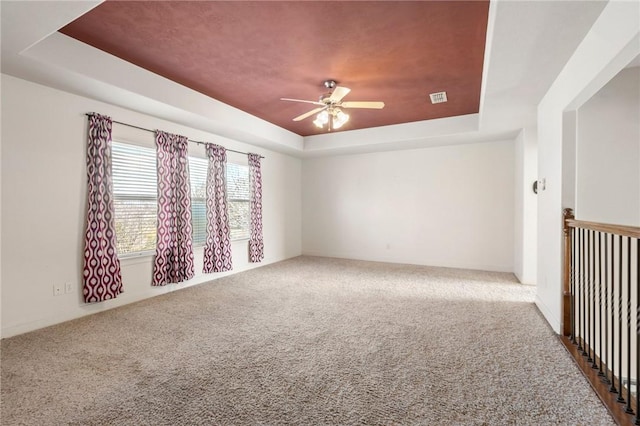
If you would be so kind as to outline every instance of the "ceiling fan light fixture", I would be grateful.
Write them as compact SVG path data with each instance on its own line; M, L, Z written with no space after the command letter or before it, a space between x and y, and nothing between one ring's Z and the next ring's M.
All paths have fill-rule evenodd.
M333 127L334 129L338 129L344 125L349 119L349 115L345 113L341 110L337 110L333 118Z
M327 124L329 120L329 116L328 112L325 110L319 113L316 118L313 122L318 128L322 128Z

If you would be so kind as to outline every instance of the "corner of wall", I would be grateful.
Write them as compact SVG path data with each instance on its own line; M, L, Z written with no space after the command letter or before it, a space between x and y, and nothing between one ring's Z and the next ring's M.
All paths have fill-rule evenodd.
M0 108L0 337L1 339L2 321L2 170L4 170L4 167L2 167L2 108ZM0 100L2 96L2 82L4 78L4 73L0 77Z
M553 310L549 308L539 296L536 296L534 303L541 313L545 318L555 333L560 334L561 330L560 328L561 324L560 318L555 315Z
M536 284L537 255L536 251L537 243L537 198L532 189L532 183L537 180L537 133L535 127L530 126L522 129L515 140L515 206L514 211L515 215L514 224L514 273L520 282L524 284Z
M515 183L514 188L514 251L514 273L521 283L523 280L523 234L524 230L523 217L524 202L523 198L524 176L524 129L521 130L514 141L515 148L514 151L514 179Z
M538 153L539 157L538 176L547 180L547 189L538 196L538 271L537 275L538 285L536 304L556 332L560 330L562 286L562 257L563 235L562 231L563 175L563 114L579 107L640 53L640 30L639 19L640 5L636 2L609 2L538 105Z

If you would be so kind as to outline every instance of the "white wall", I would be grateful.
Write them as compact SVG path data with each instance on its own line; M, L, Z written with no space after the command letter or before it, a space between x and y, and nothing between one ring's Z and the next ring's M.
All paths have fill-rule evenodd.
M640 66L623 70L582 106L578 109L577 118L576 205L575 213L577 218L582 220L636 226L640 226Z
M577 109L609 81L640 52L640 3L610 1L541 101L538 107L538 177L547 179L546 189L538 197L538 281L536 303L554 330L560 332L561 318L563 239L562 225L563 173L563 116L565 112Z
M196 248L196 277L187 282L158 288L150 285L152 264L150 257L122 260L122 272L125 292L114 300L93 304L82 303L81 277L86 189L85 153L87 129L85 113L93 111L112 116L116 120L131 123L143 127L179 133L194 139L214 142L235 150L256 152L266 157L262 163L265 260L259 265L247 264L247 241L233 243L233 273L300 255L301 251L301 160L285 155L213 135L100 102L2 75L2 227L2 337L6 337L204 282L227 274L202 274L202 248ZM53 297L53 283L73 283L73 293ZM122 126L114 125L114 133L128 134Z
M514 141L515 153L514 195L515 201L514 216L514 273L522 284L536 284L536 264L537 250L536 246L537 234L537 196L533 191L533 182L537 180L537 129L533 127L525 127Z
M2 237L2 210L3 212L2 203L2 174L0 169L0 336L1 338L2 322L2 243L1 245ZM2 163L2 112L1 101L0 104L0 166ZM0 100L2 95L2 86L0 83Z
M562 124L563 138L562 149L562 165L563 169L562 190L562 204L563 208L571 208L575 211L575 202L576 196L575 192L576 182L576 155L577 133L577 111L573 110L563 112Z
M513 271L514 221L514 141L498 141L484 143L322 158L303 160L303 254L379 261L503 271Z

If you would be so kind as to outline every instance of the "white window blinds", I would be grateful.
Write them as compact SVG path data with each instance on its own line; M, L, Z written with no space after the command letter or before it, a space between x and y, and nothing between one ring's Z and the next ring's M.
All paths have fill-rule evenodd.
M112 174L114 198L115 220L118 255L124 255L141 252L150 252L155 251L157 218L157 196L156 155L155 150L134 145L112 142Z

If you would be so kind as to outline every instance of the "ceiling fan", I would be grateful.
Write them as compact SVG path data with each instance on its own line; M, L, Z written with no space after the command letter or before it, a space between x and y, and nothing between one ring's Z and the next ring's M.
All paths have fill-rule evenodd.
M385 102L373 101L341 101L349 93L351 89L337 85L336 81L332 80L327 80L322 83L330 92L321 95L318 101L303 100L287 98L280 98L284 101L288 101L308 103L318 105L318 107L310 111L293 118L293 121L300 121L318 113L317 117L313 122L317 127L322 128L328 124L328 130L337 129L343 126L349 119L349 115L344 112L343 109L354 108L383 109Z

